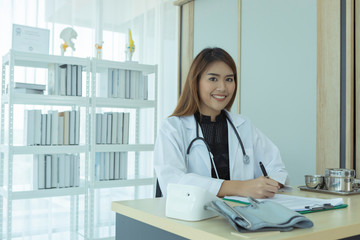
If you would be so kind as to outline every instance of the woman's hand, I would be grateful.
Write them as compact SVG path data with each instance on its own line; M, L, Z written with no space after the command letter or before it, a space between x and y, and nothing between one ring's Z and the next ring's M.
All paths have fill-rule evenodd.
M254 198L266 198L273 197L275 193L277 193L281 185L276 181L272 179L261 176L260 178L249 180L244 181L236 180L224 181L219 191L218 195L219 197L228 196L243 196L245 197L250 196Z

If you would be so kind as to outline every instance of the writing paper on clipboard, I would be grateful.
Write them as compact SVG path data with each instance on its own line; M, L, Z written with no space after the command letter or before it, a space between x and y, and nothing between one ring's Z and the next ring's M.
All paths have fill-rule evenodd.
M342 198L322 199L316 198L300 197L291 195L281 194L274 194L276 195L272 198L262 199L256 199L261 202L264 201L273 201L279 203L288 208L294 211L300 212L330 204L335 207L338 206L345 204ZM247 198L238 196L225 196L224 199L225 200L233 201L246 204L250 204Z

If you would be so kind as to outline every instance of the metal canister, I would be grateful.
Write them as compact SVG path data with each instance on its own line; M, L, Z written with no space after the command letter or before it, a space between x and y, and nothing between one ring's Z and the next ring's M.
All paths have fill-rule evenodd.
M350 169L334 168L328 168L330 169L325 169L325 184L328 190L332 191L347 192L353 191L353 187L355 175L355 170Z

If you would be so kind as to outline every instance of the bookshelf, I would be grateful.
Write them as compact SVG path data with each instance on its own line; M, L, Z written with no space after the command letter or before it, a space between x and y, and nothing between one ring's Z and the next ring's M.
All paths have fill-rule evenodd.
M99 208L96 194L97 190L121 188L139 186L151 186L154 190L155 182L154 173L143 176L139 168L140 164L147 161L152 165L152 157L145 159L145 155L153 152L156 133L157 98L157 66L140 64L131 62L119 62L86 58L81 58L24 53L11 50L2 58L1 109L1 122L0 151L1 155L0 170L0 209L5 210L0 212L0 234L8 239L12 238L13 231L12 226L13 204L15 200L49 198L65 196L70 198L70 237L84 239L110 239L114 237L111 232L104 234L97 230L99 223L96 213ZM43 112L59 108L59 112L63 108L80 111L80 142L76 145L41 145L29 146L19 141L14 126L19 111L15 111L16 106L21 106L25 109L34 109L41 108ZM21 173L14 167L18 161L24 161L28 164L35 165L35 156L48 154L57 156L66 153L79 157L80 184L75 187L61 187L45 189L38 189L31 183L13 184L13 180ZM141 92L131 97L122 98L118 96L100 96L98 87L102 87L108 76L103 77L104 73L110 73L111 69L116 72L126 71L139 73L142 79L146 79L146 87L148 96L144 96ZM127 143L96 144L96 114L111 114L128 113L129 117L129 129L130 135ZM54 83L54 66L81 66L82 72L82 91L81 96L70 96L62 95L50 88ZM98 179L96 175L97 153L114 154L121 153L126 153L126 163L131 165L132 172L126 168L126 177L107 181ZM14 84L17 72L16 67L20 67L35 69L43 69L48 73L45 82L47 89L43 94L31 94L14 92ZM115 229L115 217L104 224ZM84 206L84 211L79 211L79 204ZM134 196L137 197L139 193L135 190ZM139 83L141 89L146 89L141 85L144 83ZM25 160L19 160L22 156Z

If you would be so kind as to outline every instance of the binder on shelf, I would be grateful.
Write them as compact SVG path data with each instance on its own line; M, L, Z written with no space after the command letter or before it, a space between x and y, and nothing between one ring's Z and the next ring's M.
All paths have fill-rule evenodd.
M19 82L14 82L14 88L19 88L28 89L39 90L44 91L46 88L46 86L42 84L29 83Z
M60 95L65 96L66 94L66 80L67 72L66 65L63 65L59 67L59 75L60 73L59 80L60 83L59 84L60 87L59 92Z
M72 68L70 64L67 64L66 67L66 94L67 96L71 96L72 94L71 87L72 89Z
M80 110L79 110L75 112L75 122L76 120L75 127L75 144L78 145L80 144Z
M52 117L51 116L52 121L51 128L51 144L54 145L58 145L58 137L59 121L58 110L52 110L54 111L49 111L49 113Z
M108 91L106 97L112 98L111 97L113 96L113 69L109 68L108 71Z
M67 154L65 154L65 179L64 184L65 182L65 187L70 187L71 169L71 155Z
M79 65L77 67L77 74L76 83L77 81L76 94L78 96L82 96L82 67L83 66Z
M119 72L119 84L118 89L119 93L118 94L119 98L124 99L125 99L125 94L126 88L125 86L126 72L124 69L120 69L118 70Z
M102 136L102 144L106 144L107 142L107 122L108 124L107 114L103 114L102 117L102 132L101 130Z
M75 157L74 155L70 155L70 187L74 187L75 185Z
M105 179L105 152L101 152L100 155L100 179L101 181Z
M118 69L113 69L112 87L112 91L111 91L112 93L111 97L116 98L120 97L118 95L119 76L118 73Z
M130 70L125 70L125 99L130 99L130 95L131 83L131 79Z
M120 152L120 179L127 179L128 175L127 174L128 166L127 168L128 164L128 152Z
M115 152L114 155L114 178L115 180L119 180L120 178L120 152Z
M118 114L117 112L113 112L112 115L112 125L111 142L112 144L116 144L117 143L117 139L118 125Z
M69 135L69 143L70 145L74 145L75 143L75 132L76 118L75 120L76 116L76 112L77 111L74 110L70 111L70 118Z
M58 113L58 145L63 145L64 139L64 114Z
M42 90L29 89L23 88L15 88L14 91L16 93L34 94L40 94L40 95L44 94L44 91Z
M109 152L105 152L104 171L104 180L106 181L110 179L110 154Z
M51 134L52 126L52 115L51 113L47 113L46 116L47 116L46 119L46 145L51 145L51 140L52 138Z
M65 170L66 172L65 154L59 154L58 157L59 173L58 178L58 182L59 188L64 188L65 186Z
M112 136L112 113L105 113L105 114L107 117L107 138L106 142L107 144L111 144Z
M25 110L25 114L24 129L24 133L26 134L24 138L25 140L25 145L31 146L35 144L35 131L33 126L35 125L35 114L34 110Z
M123 144L129 144L129 127L130 117L130 113L126 112L124 113L123 126Z
M118 128L117 135L117 139L116 143L119 144L123 144L123 124L124 114L123 112L119 112L118 115L118 120L117 118L118 122L117 124Z
M96 181L98 181L102 180L100 176L100 172L101 158L101 154L100 152L96 152L95 155L95 167L94 176Z
M42 114L41 117L42 117L41 120L41 145L46 145L46 138L47 122L47 114Z
M70 137L70 111L65 111L64 113L63 111L64 121L64 126L63 128L64 132L63 136L64 140L63 144L65 145L69 145Z
M71 65L71 96L76 96L77 94L77 75L78 77L77 70L77 65Z
M52 170L52 156L50 155L45 155L45 186L46 189L50 189L52 186L52 178L51 174Z
M114 180L114 173L115 167L114 156L114 152L110 152L109 155L109 178L110 180Z
M96 113L96 144L101 144L102 142L102 114L100 113Z
M58 164L58 156L55 154L53 154L51 158L51 169L52 167L51 176L51 187L53 188L57 188L58 186L58 171L59 173Z
M40 145L41 143L41 110L35 110L35 118L34 133L35 131L34 136L34 145Z

